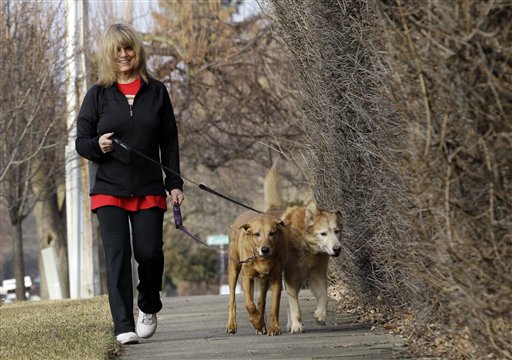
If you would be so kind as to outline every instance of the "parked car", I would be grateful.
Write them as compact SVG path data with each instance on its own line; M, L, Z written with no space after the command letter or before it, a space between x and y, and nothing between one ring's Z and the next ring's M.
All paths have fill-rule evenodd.
M2 302L7 303L16 301L16 279L7 279L2 281L2 289L3 297ZM32 280L30 276L25 276L24 278L25 296L27 300L31 300L31 290L33 285Z

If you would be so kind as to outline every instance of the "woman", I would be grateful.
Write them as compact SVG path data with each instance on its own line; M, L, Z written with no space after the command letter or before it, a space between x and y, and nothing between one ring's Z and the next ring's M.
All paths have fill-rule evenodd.
M168 92L163 84L149 76L142 41L139 34L126 24L114 24L106 31L102 38L98 55L99 71L98 82L87 92L77 119L76 151L83 157L92 161L91 182L91 209L98 216L106 259L107 279L109 302L114 324L114 332L118 341L124 344L138 343L139 338L149 338L154 334L157 324L156 314L162 307L160 296L164 260L162 235L163 215L166 210L166 189L170 194L172 203L180 205L185 198L182 192L183 182L180 175L177 128ZM132 235L134 257L138 264L139 283L137 287L139 312L136 326L134 321L131 259L130 230ZM132 152L120 148L116 140L122 140ZM139 153L154 159L156 163L148 160Z

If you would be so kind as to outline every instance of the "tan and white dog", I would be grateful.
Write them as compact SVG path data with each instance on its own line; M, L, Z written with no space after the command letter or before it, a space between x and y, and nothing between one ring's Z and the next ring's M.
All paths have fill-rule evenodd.
M341 249L340 237L341 233L341 213L337 211L330 211L318 208L315 200L311 200L304 206L288 207L281 217L286 226L285 231L288 244L288 259L284 271L284 275L289 304L287 329L293 333L303 333L304 329L298 299L299 292L302 286L307 283L312 291L317 301L317 306L313 316L319 324L325 324L327 307L327 274L329 258L333 256L339 256ZM272 195L273 199L280 199L277 171L274 166L267 175L265 182L265 192Z
M319 324L325 324L327 308L327 274L329 258L333 256L339 256L341 249L340 239L341 229L341 212L325 210L318 208L314 200L310 200L305 206L288 208L283 215L282 219L289 229L289 259L285 267L284 275L289 304L287 329L293 333L302 333L304 330L298 297L301 286L307 283L317 301L317 306L313 316Z
M235 288L240 272L242 273L242 282L246 305L250 322L255 329L257 334L280 335L279 313L282 287L282 273L287 260L287 239L285 235L285 226L278 216L273 216L273 212L278 204L277 200L272 198L275 194L269 194L265 191L265 206L268 211L264 214L248 211L243 213L237 217L231 227L229 238L229 251L228 280L230 293L229 297L227 333L234 334L237 330L235 294ZM272 293L272 303L268 330L265 323L265 315L266 297L270 286ZM254 304L254 282L255 278L259 278L260 290L258 305Z

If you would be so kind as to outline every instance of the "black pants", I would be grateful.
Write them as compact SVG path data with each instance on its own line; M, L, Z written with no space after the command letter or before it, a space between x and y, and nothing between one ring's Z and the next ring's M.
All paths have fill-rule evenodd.
M153 314L161 310L162 306L160 298L164 261L162 236L163 222L163 209L155 208L134 212L130 212L116 206L106 206L97 209L96 213L99 221L106 259L107 283L110 307L114 323L115 335L126 332L134 331L135 327L133 312L133 299L130 233L130 223L132 230L134 257L138 264L139 283L137 287L138 293L138 306L143 312Z

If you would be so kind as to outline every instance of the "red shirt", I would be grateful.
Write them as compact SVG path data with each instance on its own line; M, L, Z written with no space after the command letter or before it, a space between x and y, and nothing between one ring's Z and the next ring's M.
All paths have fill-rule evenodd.
M167 210L166 197L165 195L150 195L131 197L119 197L101 194L91 195L91 210L93 211L98 208L104 206L116 206L124 209L128 211L135 211L147 209L154 207L158 207L164 210ZM141 80L139 78L130 83L124 84L117 84L120 91L127 97L127 101L132 105L134 98L141 86Z
M118 197L109 195L97 194L91 195L91 210L93 211L102 206L116 206L124 209L128 211L135 211L147 209L154 207L158 207L167 211L166 196L162 195L150 195L130 197Z

